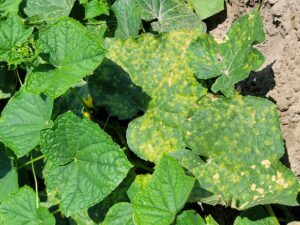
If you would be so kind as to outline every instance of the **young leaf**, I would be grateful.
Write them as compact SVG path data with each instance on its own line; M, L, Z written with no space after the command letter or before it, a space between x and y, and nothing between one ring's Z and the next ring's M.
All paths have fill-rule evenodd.
M29 48L27 45L28 40L32 33L33 27L29 28L25 28L22 22L20 17L15 13L11 12L4 20L0 20L0 62L4 61L8 63L8 65L15 64L15 65L28 60L32 56Z
M46 21L50 23L52 23L58 20L58 19L69 15L74 4L75 0L27 0L26 3L26 7L24 8L25 14L29 17L35 17L36 20L41 21Z
M104 221L103 221L102 225L135 225L134 221L133 220L133 216L131 204L126 202L116 203L113 207L112 206L109 210L106 216Z
M234 225L274 225L274 218L268 214L264 208L260 206L258 206L249 209L243 212L238 216L234 222ZM276 220L278 219L276 218L275 218Z
M176 225L206 225L205 221L204 221L198 213L193 210L188 210L183 212L177 217L176 221Z
M30 187L24 186L26 187L21 188L18 192L14 194L8 199L1 204L0 205L0 224L11 225L21 224L36 225L55 225L55 220L52 214L50 214L46 208L42 207L37 208L36 203L36 198L35 193Z
M177 0L163 0L165 1L157 0L141 0L140 3L142 7L142 19L148 21L153 21L157 20L157 22L152 22L151 26L154 31L163 32L168 32L176 30L187 30L198 29L203 32L207 31L206 30L206 26L196 14L186 5Z
M19 10L19 4L20 4L22 0L1 0L0 3L0 13L5 12L18 12Z
M261 98L236 96L229 98L206 96L201 98L196 106L191 110L184 129L184 139L186 144L195 154L207 157L206 163L199 163L199 167L191 163L185 163L184 166L188 168L200 182L201 187L212 193L221 197L222 204L228 205L234 208L242 209L246 209L259 204L280 203L278 204L294 205L298 204L296 200L299 186L298 182L293 172L281 164L278 160L284 155L284 146L280 130L277 112L275 105L267 100Z
M194 185L194 178L185 175L183 168L179 165L177 161L169 156L164 156L158 164L152 177L147 186L134 197L132 204L135 223L141 225L150 225L154 224L167 225L171 224L174 220L177 214L183 207Z
M127 131L127 139L129 147L141 158L155 162L159 161L162 155L179 149L183 149L185 145L182 140L182 133L180 129L181 124L188 112L188 108L201 96L207 91L195 78L193 73L188 66L185 54L187 48L191 42L198 34L198 32L192 31L178 31L157 36L148 34L142 35L137 39L128 39L124 41L116 40L110 42L107 57L119 64L129 75L134 83L142 88L152 99L145 115L136 119L131 122Z
M40 131L45 128L51 127L52 121L50 120L53 106L53 100L49 98L44 95L37 95L27 92L22 89L11 98L2 112L0 120L0 140L7 146L12 149L17 156L21 157L30 152L33 148L39 144L40 138Z
M195 8L196 13L199 17L202 20L212 16L218 13L224 9L224 0L208 0L210 1L204 0L189 0L193 6L194 10Z
M45 55L49 55L49 57L44 59L49 63L46 65L41 65L31 72L26 82L26 89L33 92L39 93L43 92L49 96L55 98L65 93L66 90L84 77L93 73L93 72L104 58L104 50L99 42L89 34L84 26L70 18L65 18L40 33L37 45L38 49Z
M0 142L0 194L0 203L8 197L9 197L9 195L18 190L18 175L16 169L13 164L12 160L11 160L6 156L5 152L5 148Z
M139 29L141 24L141 8L138 0L118 0L113 4L112 9L117 17L118 25L115 36L117 38L125 39L129 37L133 37L134 38L138 36Z
M88 81L88 85L91 95L93 98L95 105L100 106L105 106L110 115L119 117L119 119L129 119L136 115L140 111L145 111L150 98L143 92L141 88L135 85L130 79L129 75L119 66L113 62L107 59L105 59L101 65L97 69L92 76L89 76Z
M109 6L107 2L107 0L92 0L88 2L87 2L84 7L85 7L85 19L93 19L93 18L98 16L102 14L109 15Z
M259 51L252 47L252 44L258 42L260 43L264 41L264 33L262 20L257 9L254 9L251 13L238 19L233 25L222 43L217 43L210 35L206 34L201 36L191 44L187 51L187 55L190 66L199 79L207 79L215 77L218 77L212 87L212 91L215 92L221 91L226 96L230 96L234 95L234 84L248 77L250 72L259 68L264 61L264 58Z
M44 130L41 133L41 149L48 159L44 174L48 191L56 190L61 198L61 208L66 215L70 215L82 209L86 209L102 200L116 188L126 176L131 166L125 155L117 144L102 130L97 125L85 118L80 118L71 112L68 112L57 118L52 129Z

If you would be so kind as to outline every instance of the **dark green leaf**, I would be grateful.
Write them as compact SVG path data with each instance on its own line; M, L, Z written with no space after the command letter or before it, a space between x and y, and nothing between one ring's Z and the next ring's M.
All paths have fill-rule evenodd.
M133 214L131 204L126 202L116 203L113 207L112 206L109 210L106 216L104 221L103 221L102 225L135 225L134 221L133 220Z
M102 14L109 15L109 6L107 2L107 0L92 0L87 3L86 2L85 9L85 19L91 19L98 16Z
M48 160L44 174L46 181L47 190L51 192L56 190L61 199L61 208L66 215L70 215L82 209L86 209L102 200L116 188L126 176L131 166L125 155L117 144L97 125L85 118L80 118L76 116L71 112L67 112L61 116L56 120L53 128L41 132L41 143L42 151L46 156Z
M49 98L44 95L37 95L21 90L11 98L2 112L0 120L0 140L7 146L12 149L17 156L21 157L32 150L36 146L39 144L40 138L40 131L45 128L52 126L52 121L50 120L53 106L53 100Z
M189 0L194 8L196 12L196 13L202 20L214 15L218 13L224 9L224 0L208 0L210 1L204 0Z
M22 0L0 0L0 13L5 12L18 12L19 10L19 4L20 4Z
M204 221L198 213L193 210L187 210L189 211L185 211L178 216L176 220L176 225L206 225L205 221Z

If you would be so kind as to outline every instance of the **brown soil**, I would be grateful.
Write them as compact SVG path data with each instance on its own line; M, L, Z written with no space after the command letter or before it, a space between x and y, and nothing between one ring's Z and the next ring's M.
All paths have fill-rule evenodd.
M300 13L300 0L266 0L261 9L261 13L264 22L266 35L266 41L256 47L266 56L266 60L260 71L253 72L248 79L240 84L242 90L242 94L266 97L274 101L277 105L282 127L283 134L286 144L288 160L292 169L300 179ZM227 11L218 15L219 20L225 19L218 26L211 28L211 34L217 38L221 39L225 35L233 21L253 8L258 2L254 0L228 0L227 7Z

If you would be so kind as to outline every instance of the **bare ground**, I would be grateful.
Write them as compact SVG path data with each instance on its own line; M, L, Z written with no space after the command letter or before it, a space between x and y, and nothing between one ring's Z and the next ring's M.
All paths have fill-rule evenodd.
M292 169L300 179L300 0L266 0L261 9L261 13L264 22L266 35L266 41L256 47L266 56L266 60L260 71L253 72L248 79L240 84L243 94L260 96L269 98L276 103L280 117L284 140L286 144L287 154L286 163L289 163ZM215 27L211 27L211 34L217 38L221 39L225 35L233 21L253 8L258 2L254 0L230 0L227 4L227 11L216 16L221 22Z

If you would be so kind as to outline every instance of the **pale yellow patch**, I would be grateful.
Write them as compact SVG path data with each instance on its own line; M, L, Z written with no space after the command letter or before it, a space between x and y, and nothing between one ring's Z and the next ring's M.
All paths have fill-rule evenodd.
M271 177L272 181L276 181L276 176L274 175Z
M251 168L254 169L256 168L256 165L251 165Z
M243 171L239 173L242 175L240 176L244 176L245 174L245 172Z
M254 201L258 199L260 197L258 196L254 196L253 199Z
M219 180L219 174L217 172L215 175L214 173L213 179L215 180Z
M254 191L256 190L256 184L252 184L251 186L251 190Z
M257 188L256 190L259 194L263 194L264 193L264 189L262 188Z
M268 169L269 167L270 169L271 163L270 161L266 159L266 160L261 161L261 163L264 167Z

